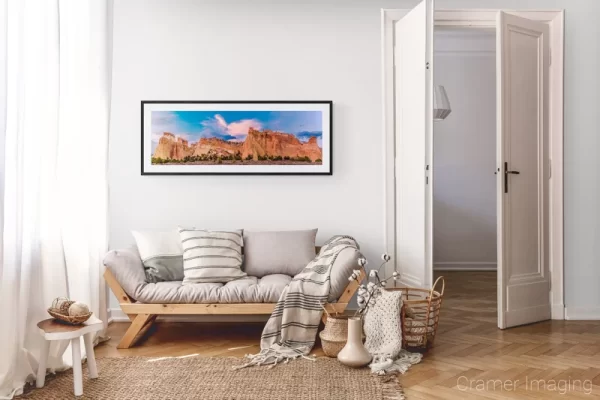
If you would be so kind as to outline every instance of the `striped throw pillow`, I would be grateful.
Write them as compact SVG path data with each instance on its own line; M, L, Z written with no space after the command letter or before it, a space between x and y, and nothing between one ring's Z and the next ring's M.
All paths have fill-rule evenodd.
M179 228L179 232L183 249L183 263L184 275L183 284L228 282L247 276L242 270L242 231L215 231Z

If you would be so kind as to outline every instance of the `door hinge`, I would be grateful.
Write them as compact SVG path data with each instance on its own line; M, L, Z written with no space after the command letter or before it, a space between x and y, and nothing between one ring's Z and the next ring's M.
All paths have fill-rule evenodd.
M429 169L429 165L426 165L426 185L430 184L429 183L429 171L428 173Z
M430 62L426 62L426 69L428 70L430 67Z

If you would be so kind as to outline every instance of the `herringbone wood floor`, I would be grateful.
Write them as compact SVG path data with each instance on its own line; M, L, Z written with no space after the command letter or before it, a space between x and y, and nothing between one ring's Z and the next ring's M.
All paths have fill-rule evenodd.
M501 331L496 328L496 274L488 272L443 272L446 279L446 290L439 330L435 345L425 356L422 363L414 366L400 378L408 399L489 399L532 398L555 399L600 397L600 321L549 321ZM135 347L127 350L116 350L116 345L129 323L114 323L109 328L110 341L97 347L96 356L103 357L149 356L153 357L197 355L206 356L240 356L257 351L262 323L226 324L157 322ZM323 355L318 344L313 353Z

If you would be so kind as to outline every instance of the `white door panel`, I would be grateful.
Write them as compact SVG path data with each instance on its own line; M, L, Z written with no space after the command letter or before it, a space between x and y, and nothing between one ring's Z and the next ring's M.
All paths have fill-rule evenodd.
M430 287L432 276L432 256L431 179L433 104L432 77L433 63L433 0L424 0L395 24L395 121L396 155L395 159L396 183L396 253L395 267L400 274L401 283L412 286Z
M548 198L549 122L548 107L549 29L546 24L499 12L497 29L498 94L498 225L498 326L503 328L550 319L550 284L548 250Z

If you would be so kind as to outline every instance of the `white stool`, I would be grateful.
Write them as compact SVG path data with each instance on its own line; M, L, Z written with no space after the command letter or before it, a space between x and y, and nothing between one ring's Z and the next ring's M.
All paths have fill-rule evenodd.
M50 345L50 341L59 340L70 340L72 349L74 388L74 392L75 396L81 396L83 392L80 338L83 335L87 358L89 378L97 378L98 376L94 353L93 344L94 333L103 329L103 322L92 315L83 325L69 325L58 322L53 319L47 319L36 324L45 340L42 347L37 375L36 384L37 388L42 388L45 382L46 366Z

